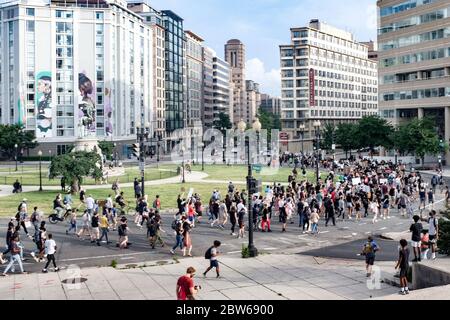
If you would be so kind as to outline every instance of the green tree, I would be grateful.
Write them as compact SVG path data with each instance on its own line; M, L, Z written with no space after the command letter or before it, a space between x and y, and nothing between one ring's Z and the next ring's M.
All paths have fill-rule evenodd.
M50 167L50 173L49 177L52 179L61 176L65 177L66 183L72 186L71 189L73 193L79 192L79 188L83 181L83 177L87 177L89 176L95 179L99 179L102 177L101 162L101 158L97 153L93 152L78 151L72 153L60 155L53 158Z
M415 119L398 127L394 135L395 139L394 145L396 149L405 154L414 154L422 159L422 167L424 163L424 158L426 154L437 155L442 149L439 137L435 129L435 125L433 120L429 118L424 118L422 119ZM444 150L448 148L448 146L444 144Z
M336 138L335 136L336 130L335 126L331 123L326 123L323 130L322 135L321 148L329 151L330 150L332 149L332 145L336 143Z
M98 145L102 152L102 154L106 156L108 160L112 160L112 156L114 148L114 144L113 142L104 140L105 141L100 141L99 140Z
M214 127L219 128L224 128L231 129L232 127L232 123L231 123L229 115L222 112L219 113L219 118L218 120L214 122Z
M364 148L368 147L373 153L375 147L382 146L387 148L391 148L393 144L392 141L392 137L393 127L384 119L376 115L363 117L358 123L355 137L354 137L357 141L357 146L360 148Z
M355 136L358 130L358 125L351 123L342 123L337 126L335 133L336 139L336 144L340 146L344 150L346 154L347 159L349 150L351 156L351 149L355 149L359 146Z
M0 152L6 155L10 159L14 158L16 152L15 147L16 143L18 146L18 151L23 150L29 151L39 145L35 140L35 135L34 131L25 131L21 125L15 124L13 125L0 125Z
M268 137L268 141L271 141L271 131L272 129L277 130L281 130L281 121L280 116L275 114L271 112L269 112L261 108L259 108L257 116L258 116L260 123L261 121L262 128L267 130Z

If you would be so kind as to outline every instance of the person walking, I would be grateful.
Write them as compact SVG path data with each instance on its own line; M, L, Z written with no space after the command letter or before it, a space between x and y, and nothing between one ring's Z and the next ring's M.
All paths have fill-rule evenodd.
M108 238L109 226L108 219L106 215L102 215L100 218L99 226L101 230L101 236L98 240L97 244L101 245L103 239L105 236L106 242L105 240L106 244L110 244L111 243Z
M412 233L411 241L414 255L415 258L414 258L413 262L420 262L421 260L421 234L423 229L422 224L418 221L420 221L420 217L416 215L413 218L414 223L410 225L410 229L409 229Z
M188 267L185 275L180 277L177 281L176 290L177 301L178 300L183 300L181 301L190 300L195 300L195 294L197 294L198 290L200 287L194 285L193 277L194 277L196 272L195 268L191 267Z
M183 222L182 226L183 232L182 234L183 238L183 249L182 247L183 256L186 256L186 250L188 251L187 256L192 257L191 250L192 252L192 240L190 235L190 231L192 227L190 221L186 219L186 217L181 218Z
M431 210L429 214L429 217L425 219L421 219L422 221L426 221L429 225L428 229L429 239L429 244L430 242L432 252L431 259L434 260L436 259L436 255L437 247L436 243L439 238L439 222L437 218L436 217L436 212L435 210Z
M91 224L91 215L88 210L85 210L83 215L82 218L83 224L81 230L77 233L76 234L78 238L80 238L86 234L88 234L89 238L91 238L90 226Z
M326 216L326 219L325 226L328 227L328 223L331 218L334 227L336 225L334 207L334 206L331 200L330 195L328 195L325 199L324 204ZM351 219L351 211L349 211L349 219ZM353 207L353 203L351 208L352 209Z
M99 239L100 232L99 229L99 216L97 211L96 211L93 216L91 220L91 243L95 243L99 246L100 246Z
M179 247L182 251L183 247L183 240L182 242L183 236L182 238L183 232L183 227L182 222L180 219L176 219L173 223L173 228L175 232L176 238L176 242L175 244L170 251L171 254L175 254L175 251L173 251Z
M28 273L24 271L21 255L20 257L21 249L18 243L19 241L17 236L16 235L10 242L9 250L11 254L11 257L9 263L1 275L4 276L8 276L8 274L7 274L10 269L14 267L14 263L17 262L22 274L26 274Z
M56 243L53 239L53 235L51 234L52 233L48 234L47 239L45 242L45 253L47 257L47 262L45 266L42 271L43 273L47 273L48 271L47 269L51 262L53 263L54 268L55 272L59 271L59 269L56 264L55 257L56 250L57 248Z
M67 213L69 217L69 227L66 231L66 235L68 235L72 229L73 230L75 235L77 232L77 214L78 210L75 208L72 210L68 209Z
M237 211L238 223L239 229L238 238L244 238L245 230L245 216L247 212L247 207L243 204L243 200L241 199L237 207Z
M220 270L218 258L219 253L218 248L220 247L221 243L220 241L216 240L215 240L212 247L211 247L206 251L205 255L205 259L209 259L210 261L210 265L205 271L203 274L204 277L206 277L207 273L213 268L217 269L216 270L216 278L220 278Z
M310 221L311 219L312 225L311 235L315 235L319 234L318 228L318 224L320 217L316 208L314 208L311 214ZM309 206L308 209L309 211ZM309 225L309 222L308 223Z
M271 228L270 215L269 209L267 203L265 203L263 204L262 215L261 230L262 232L266 232L266 225L267 227L267 232L272 232Z
M225 228L225 224L227 223L228 219L228 211L226 206L225 201L221 201L219 207L219 226L223 231Z
M120 221L120 226L119 224L118 231L119 239L117 244L115 245L117 246L121 249L128 249L130 244L128 242L128 233L129 229L127 223L127 218L124 216L123 216Z
M230 208L229 214L231 226L231 231L230 235L233 236L235 236L235 229L238 218L237 216L237 212L236 205L233 203Z
M369 277L372 275L372 268L374 264L376 255L376 252L380 249L376 243L373 239L372 236L369 236L367 241L363 247L363 249L361 255L365 256L366 266L366 276Z
M405 239L401 239L403 240L400 240L400 245L399 256L395 269L400 269L400 285L401 289L400 294L405 295L409 294L408 282L407 278L409 267L409 248L407 247L408 243Z

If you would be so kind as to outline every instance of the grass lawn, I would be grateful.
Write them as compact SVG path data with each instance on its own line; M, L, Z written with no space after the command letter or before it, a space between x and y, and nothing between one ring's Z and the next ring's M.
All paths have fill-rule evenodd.
M233 165L229 166L223 165L205 165L205 170L203 171L209 175L205 180L213 180L236 181L245 181L247 174L248 170L247 166L241 165ZM276 170L268 168L263 166L261 173L257 173L253 170L252 174L256 179L262 178L262 181L267 182L288 182L288 177L292 172L293 168L282 167ZM306 178L311 181L315 180L315 173L307 170ZM197 171L201 171L201 165L195 165L192 170ZM299 175L298 179L302 180L301 175L301 169L297 169Z
M203 202L208 201L213 189L218 188L223 196L227 193L227 184L203 183L183 184L172 184L156 186L146 186L146 192L149 196L149 201L152 202L156 195L160 195L163 210L177 207L176 201L177 195L184 192L187 195L189 188L194 188L194 192L198 193L202 196ZM56 191L44 191L42 192L29 192L0 198L0 216L5 217L13 217L21 200L24 198L28 199L28 209L31 214L34 206L38 206L40 210L46 214L52 213L52 203L58 192ZM110 188L104 189L91 189L87 188L87 195L91 194L96 199L105 199L109 194L113 195L114 193ZM133 201L134 193L133 188L123 188L126 201ZM73 207L77 207L80 203L77 196L73 196L74 203ZM243 185L235 185L239 189L246 188Z
M24 186L29 185L39 185L39 171L31 167L31 168L22 172L19 167L18 172L12 171L4 171L4 174L0 173L0 184L7 185L11 185L18 179ZM161 170L153 167L151 168L146 168L145 175L147 181L156 180L172 177L172 176L176 175L176 171L169 172L171 171ZM125 174L117 177L110 177L107 183L111 184L118 177L120 183L124 183L133 182L135 177L140 177L140 173L138 167L129 167L125 169ZM46 166L42 168L42 182L44 186L49 185L56 186L60 186L60 179L48 179L48 167ZM83 185L95 185L96 181L91 178L85 178L83 181ZM175 169L174 165L171 169Z

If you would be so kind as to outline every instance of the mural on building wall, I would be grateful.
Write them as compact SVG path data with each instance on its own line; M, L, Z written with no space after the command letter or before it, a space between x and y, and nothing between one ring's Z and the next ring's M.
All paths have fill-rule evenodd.
M106 135L109 136L113 136L112 113L111 95L111 91L109 88L105 88L105 101L104 108L106 116L106 125L105 123L106 129Z
M19 98L17 102L18 116L18 118L17 123L25 128L27 119L26 114L24 85L23 81L22 80L19 86L18 90L19 94Z
M96 110L94 101L95 95L93 94L94 88L92 81L87 77L85 73L79 73L78 81L78 85L81 97L80 101L78 105L79 111L78 115L79 137L96 136L96 120L95 122Z
M52 137L52 81L51 72L48 71L38 72L36 79L36 105L37 109L36 132L36 138L45 138Z

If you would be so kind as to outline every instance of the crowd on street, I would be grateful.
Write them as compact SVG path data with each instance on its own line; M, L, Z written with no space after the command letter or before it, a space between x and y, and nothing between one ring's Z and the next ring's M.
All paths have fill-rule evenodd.
M286 181L264 186L263 190L251 195L249 204L248 190L237 188L229 181L226 194L221 194L216 188L208 196L192 192L178 195L176 213L170 226L163 226L161 200L158 195L151 199L142 193L140 181L134 180L134 199L126 199L117 179L112 185L110 194L103 199L95 199L82 188L79 194L80 206L74 207L71 193L57 194L53 202L54 214L48 223L67 222L66 234L89 241L96 246L111 245L116 238L115 244L121 251L133 245L128 240L129 224L134 223L139 229L146 228L145 236L151 249L157 246L165 247L170 231L175 235L175 241L169 245L168 253L175 254L179 251L184 256L192 256L193 240L191 235L198 224L207 224L209 228L228 229L229 237L245 238L249 228L259 232L274 232L273 224L279 225L282 233L289 232L308 234L318 238L323 228L334 226L344 220L357 222L366 219L374 224L381 220L389 220L395 215L412 221L410 242L414 250L415 263L423 259L436 259L436 240L439 234L435 208L436 194L443 194L445 204L449 203L449 190L442 177L442 172L437 172L428 183L419 172L407 171L404 165L390 162L378 162L362 158L345 161L323 160L320 165L321 175L317 181L310 181L306 176L306 170L315 165L315 157L290 154L281 156L280 162L293 168ZM30 254L37 263L47 260L41 271L47 272L50 264L58 271L55 255L58 245L51 233L47 231L48 225L37 205L30 211L28 201L24 198L18 206L16 215L8 224L5 249L0 255L0 260L7 265L1 274L6 276L9 271L14 272L16 264L23 273L24 247L20 237L30 237L37 247ZM361 253L366 256L368 276L370 276L377 246L373 239L369 239ZM210 259L210 265L205 274L214 267L219 277L218 259L220 240L205 252L205 258ZM177 287L177 291L191 284L186 277ZM428 231L419 226L421 220L429 224ZM226 234L218 232L216 237L222 240L227 238ZM406 250L399 265L404 266ZM253 217L249 226L249 209ZM195 269L189 269L187 275L195 273ZM118 233L112 237L110 231ZM415 215L417 204L419 210ZM403 292L407 291L403 285Z

